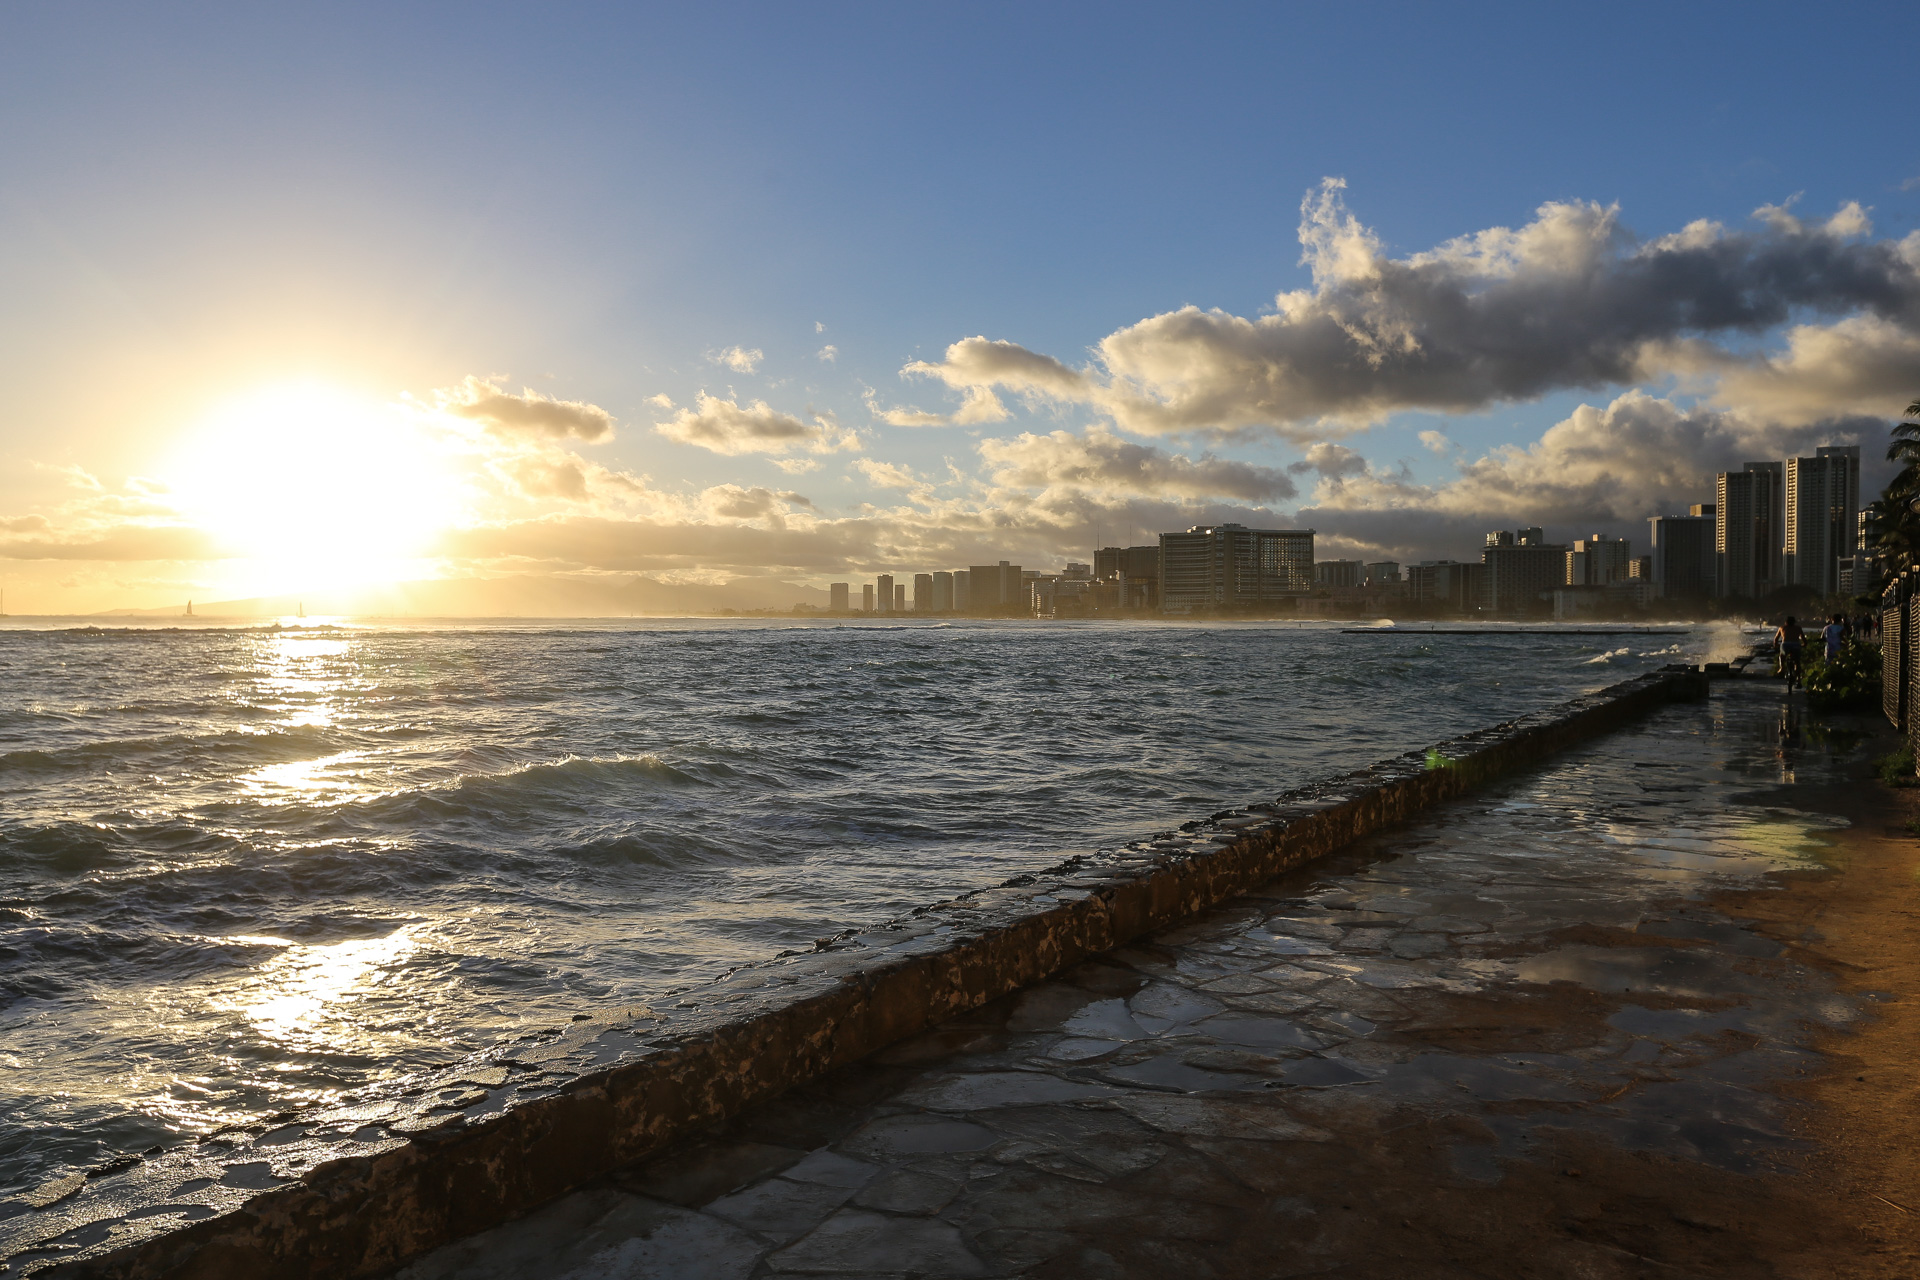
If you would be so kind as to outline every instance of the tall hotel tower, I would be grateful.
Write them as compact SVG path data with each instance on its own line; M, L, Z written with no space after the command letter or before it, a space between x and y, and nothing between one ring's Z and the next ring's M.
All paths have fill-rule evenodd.
M1747 462L1743 471L1720 473L1716 479L1715 554L1718 595L1757 598L1786 583L1779 557L1782 544L1782 497L1784 466L1779 462Z
M1785 464L1784 525L1783 559L1786 580L1826 595L1839 591L1839 560L1855 553L1859 499L1859 445L1819 447L1815 457L1788 459Z

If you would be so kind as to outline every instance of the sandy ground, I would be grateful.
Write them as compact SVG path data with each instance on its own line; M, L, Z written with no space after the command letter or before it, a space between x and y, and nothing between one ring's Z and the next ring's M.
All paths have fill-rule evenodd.
M1084 965L741 1118L722 1131L414 1264L406 1280L809 1276L1044 1277L1920 1277L1920 879L1920 841L1905 829L1920 796L1871 781L1871 763L1893 736L1866 716L1810 720L1769 681L1721 683L1708 707L1680 707L1146 941Z

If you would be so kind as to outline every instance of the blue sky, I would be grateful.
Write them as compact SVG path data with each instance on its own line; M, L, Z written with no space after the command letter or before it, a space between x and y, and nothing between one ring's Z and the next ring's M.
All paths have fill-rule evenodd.
M1311 518L1353 554L1452 554L1499 512L1445 487L1491 449L1532 446L1584 404L1601 411L1635 388L1664 404L1716 412L1694 468L1738 462L1711 451L1857 437L1889 380L1835 392L1829 413L1731 394L1694 357L1648 360L1628 379L1539 388L1437 411L1399 403L1330 419L1147 431L1100 400L983 381L1007 416L954 425L895 427L875 407L952 415L968 392L960 373L900 374L976 334L1100 375L1103 338L1188 305L1255 320L1316 280L1301 258L1302 202L1337 176L1345 211L1390 261L1495 227L1522 228L1548 202L1598 202L1643 243L1707 218L1744 235L1757 207L1786 205L1809 227L1856 201L1869 223L1836 225L1829 238L1897 246L1920 217L1920 138L1901 103L1920 23L1913 6L899 6L65 6L8 12L0 49L0 355L13 391L0 424L0 517L11 521L0 575L52 603L139 602L222 585L221 555L141 559L121 532L195 525L196 512L167 498L169 458L234 396L296 382L382 403L491 380L502 394L598 406L613 420L612 439L541 438L542 465L600 467L572 497L501 477L510 464L464 449L502 485L448 518L466 530L600 521L591 545L534 548L494 534L420 548L437 572L752 574L798 582L958 564L1001 543L1029 561L1068 550L1069 507L1092 519ZM982 453L983 442L1091 432L1165 458L1247 464L1219 494L1045 474L1059 459ZM791 449L722 451L662 435L653 424L699 410L701 396L838 433ZM1557 495L1567 536L1600 519L1631 535L1684 483ZM685 538L656 547L663 526L772 523L793 544L762 565ZM1781 350L1790 324L1842 322L1860 310L1848 300L1793 303L1788 322L1708 334L1723 355ZM1540 497L1509 476L1513 523L1541 519ZM722 486L805 498L783 503L713 495ZM396 464L362 443L369 473Z

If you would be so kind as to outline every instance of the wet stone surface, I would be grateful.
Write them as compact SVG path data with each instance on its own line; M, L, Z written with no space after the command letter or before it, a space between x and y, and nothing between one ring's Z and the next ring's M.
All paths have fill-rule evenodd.
M1715 891L1763 885L1766 872L1816 865L1822 834L1845 821L1801 806L1844 772L1845 750L1803 738L1772 685L1726 681L1706 705L1679 706L1329 859L1140 944L1100 957L753 1111L717 1134L631 1168L520 1220L439 1250L398 1273L407 1280L568 1277L1311 1275L1337 1272L1399 1231L1410 1256L1447 1223L1406 1219L1393 1198L1416 1178L1429 1215L1486 1213L1481 1195L1532 1164L1577 1181L1568 1152L1600 1150L1745 1174L1794 1158L1790 1104L1772 1087L1812 1066L1814 1034L1861 1016L1826 975L1709 905ZM1614 1275L1631 1248L1572 1235L1539 1243L1538 1274ZM1677 1207L1715 1231L1714 1209Z

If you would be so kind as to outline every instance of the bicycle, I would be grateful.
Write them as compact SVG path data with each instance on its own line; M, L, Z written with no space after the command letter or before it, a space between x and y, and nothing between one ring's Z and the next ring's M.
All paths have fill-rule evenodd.
M1787 681L1789 692L1802 687L1803 665L1802 649L1797 647L1783 650L1780 660L1781 674Z

